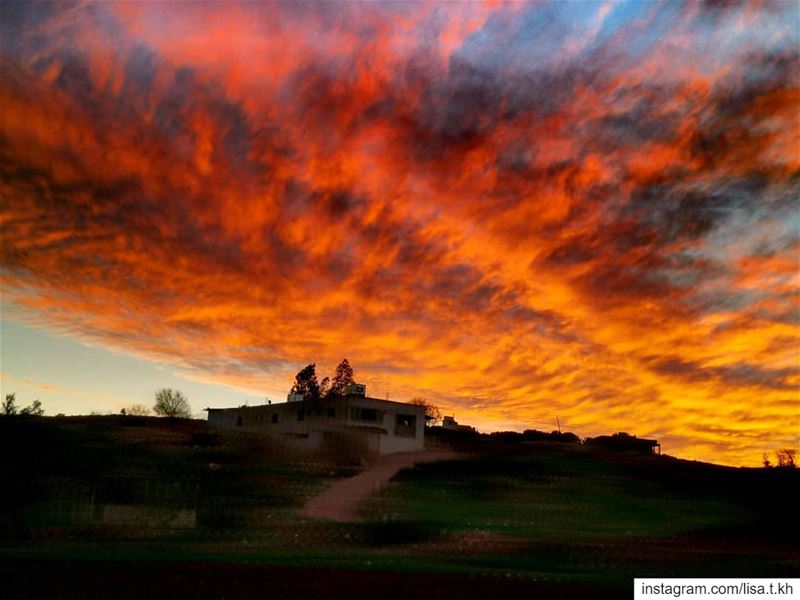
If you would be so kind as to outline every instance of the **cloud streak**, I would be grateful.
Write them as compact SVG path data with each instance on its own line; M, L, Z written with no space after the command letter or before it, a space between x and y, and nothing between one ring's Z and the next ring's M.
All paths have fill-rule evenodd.
M683 456L755 463L764 448L795 443L786 419L797 425L798 356L797 277L800 62L791 5L767 4L620 4L404 5L296 4L190 5L72 4L3 4L0 175L2 190L2 284L17 313L68 332L250 388L274 387L310 359L331 367L345 353L365 380L390 385L394 396L426 394L477 424L513 426L556 414L579 429L627 429L661 438Z

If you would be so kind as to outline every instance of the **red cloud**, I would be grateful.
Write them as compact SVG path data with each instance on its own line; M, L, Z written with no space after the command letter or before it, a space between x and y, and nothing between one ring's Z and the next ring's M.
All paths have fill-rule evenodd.
M311 360L331 365L345 353L368 380L388 382L396 394L427 394L478 424L522 425L557 414L582 432L624 429L660 437L688 457L707 458L703 450L724 443L723 460L739 463L757 460L763 448L786 444L785 419L797 417L785 400L796 383L796 263L791 231L782 227L768 249L725 236L731 228L755 235L789 214L797 187L797 54L749 42L714 62L726 65L718 74L705 72L696 14L682 15L671 34L638 55L624 50L657 22L657 13L608 37L578 63L524 64L499 39L525 39L505 7L466 6L446 12L433 4L395 10L379 4L357 14L346 6L245 5L221 12L217 6L119 4L74 9L2 7L16 28L2 60L2 156L3 284L10 300L58 328L250 387L288 381L296 366ZM666 49L677 42L696 64L674 61ZM759 425L741 442L729 434L749 429L746 415Z

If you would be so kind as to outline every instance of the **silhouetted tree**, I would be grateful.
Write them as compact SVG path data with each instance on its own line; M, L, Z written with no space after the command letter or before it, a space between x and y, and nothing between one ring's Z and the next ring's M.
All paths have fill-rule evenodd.
M769 468L771 467L771 463L768 455L765 451L762 455L762 463L764 468Z
M16 400L16 393L6 394L4 402L2 404L2 414L7 415L14 415L17 411L15 402Z
M345 357L336 368L334 375L330 382L330 387L327 395L343 395L347 386L355 383L353 376L354 372L347 359Z
M326 376L322 380L320 384L320 396L323 398L328 397L330 393L330 378Z
M528 429L523 432L522 436L525 441L542 441L559 442L575 444L580 443L580 438L575 434L571 432L552 431L549 433L533 429Z
M155 399L156 401L153 410L159 416L183 418L191 418L191 410L188 401L180 391L167 388L164 388L156 392Z
M305 400L316 401L320 399L320 386L318 382L314 363L307 366L297 373L294 384L291 389L291 394L302 394Z
M440 409L435 405L429 401L423 398L418 397L411 400L410 404L421 406L425 408L426 425L431 426L437 425L441 422L442 416Z
M518 442L523 440L523 434L516 431L496 431L489 434L491 438L505 442Z
M22 409L20 412L21 415L34 416L43 416L44 412L40 400L36 399L32 404Z
M147 407L141 404L133 404L125 407L121 410L121 414L124 414L134 416L148 416L152 413Z
M10 416L14 415L35 416L42 416L44 413L40 400L35 400L32 404L25 407L18 411L16 404L16 393L12 393L6 395L1 407L0 408L0 414Z
M796 451L793 449L782 449L777 451L776 452L777 466L783 468L796 468L796 460L795 462Z

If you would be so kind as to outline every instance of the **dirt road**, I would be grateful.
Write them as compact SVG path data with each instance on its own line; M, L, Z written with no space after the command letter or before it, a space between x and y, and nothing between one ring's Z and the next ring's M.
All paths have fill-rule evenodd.
M307 503L300 513L304 516L339 521L358 521L358 508L365 499L378 492L401 470L411 468L416 464L446 460L454 460L469 457L468 454L447 450L431 450L414 453L399 453L382 456L373 464L356 476L339 481Z

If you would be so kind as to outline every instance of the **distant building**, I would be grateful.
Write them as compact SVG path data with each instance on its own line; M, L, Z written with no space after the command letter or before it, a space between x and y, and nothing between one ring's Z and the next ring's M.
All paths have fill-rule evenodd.
M366 386L362 384L353 383L346 386L344 392L345 395L353 395L365 397L366 395Z
M469 432L475 432L474 428L470 426L460 424L455 420L454 416L444 416L441 427L446 430L454 431Z
M633 452L649 454L661 454L661 444L656 440L636 437L624 432L620 432L609 436L600 436L586 440L586 445L595 447L605 450L624 452Z
M367 451L383 454L407 451L421 451L424 445L425 408L421 406L366 397L366 386L359 384L349 385L344 395L314 402L305 399L302 394L289 394L286 403L220 409L208 408L208 424L215 427L263 432L296 446L309 449L355 444Z

